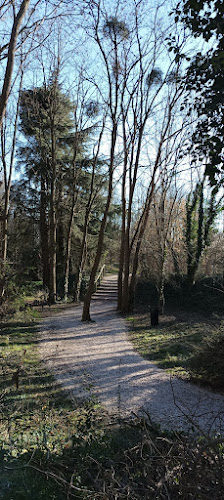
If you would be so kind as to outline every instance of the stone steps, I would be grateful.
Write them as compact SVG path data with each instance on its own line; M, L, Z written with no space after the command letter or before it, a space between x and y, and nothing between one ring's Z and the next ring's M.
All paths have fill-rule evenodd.
M109 276L105 276L102 281L97 291L93 294L92 299L92 300L96 300L100 301L105 300L113 301L117 301L117 289L118 291L117 283L117 279L118 279L117 275L111 275Z

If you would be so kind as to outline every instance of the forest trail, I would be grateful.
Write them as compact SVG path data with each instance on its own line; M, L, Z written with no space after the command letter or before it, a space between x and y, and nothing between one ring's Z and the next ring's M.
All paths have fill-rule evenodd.
M91 304L91 316L94 321L90 323L81 322L82 306L76 306L60 313L44 319L41 329L39 347L42 359L46 362L58 382L69 394L72 399L84 400L94 396L111 416L120 417L129 417L134 413L140 415L148 413L151 419L165 429L184 430L200 429L202 431L224 433L224 396L207 391L188 382L170 376L151 362L142 358L134 349L128 338L128 329L125 320L116 311L116 276L109 276L104 279L102 286L95 295Z

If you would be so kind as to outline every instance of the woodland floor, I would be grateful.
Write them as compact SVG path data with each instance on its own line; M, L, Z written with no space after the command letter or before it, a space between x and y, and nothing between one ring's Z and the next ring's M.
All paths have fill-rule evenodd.
M91 316L94 321L90 323L81 323L81 306L70 307L55 313L53 309L49 316L44 318L39 338L39 347L42 358L59 383L74 401L94 399L102 405L102 411L106 411L111 417L129 417L134 414L147 415L164 429L173 430L191 430L203 432L224 432L224 395L214 393L189 382L171 376L152 362L142 358L134 349L132 343L129 339L127 322L115 310L116 302L108 300L97 300L92 302L91 309Z

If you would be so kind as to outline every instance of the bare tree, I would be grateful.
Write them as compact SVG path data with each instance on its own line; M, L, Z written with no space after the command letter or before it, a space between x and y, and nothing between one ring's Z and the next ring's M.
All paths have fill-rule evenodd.
M23 0L19 6L18 11L16 11L15 3L11 0L10 4L12 12L13 20L9 42L4 45L1 49L1 54L5 51L7 52L6 59L7 61L5 71L4 79L1 93L0 98L0 127L1 129L6 110L7 104L9 96L13 72L15 55L17 42L21 26L30 2L30 0ZM0 10L0 15L2 14L3 9L8 9L8 3L4 2Z
M120 100L122 97L121 89L122 81L120 78L120 66L119 55L121 55L125 40L128 35L128 30L125 24L114 17L107 16L107 11L101 10L100 2L92 12L92 17L94 20L94 37L101 56L106 76L106 82L102 83L107 85L107 93L100 91L106 112L111 124L110 131L107 138L110 142L110 152L108 174L108 185L107 198L99 232L97 247L93 266L91 271L89 283L84 303L82 318L83 321L90 321L90 303L94 288L95 277L99 266L102 252L104 235L113 191L113 181L115 165L116 146L118 135L118 130L120 111Z
M7 159L8 156L7 151L7 120L3 121L1 129L1 156L3 171L3 184L4 188L3 193L3 208L1 216L2 222L1 246L0 259L0 304L3 299L5 291L6 267L7 258L8 236L8 225L10 201L10 195L12 180L16 141L17 128L19 112L20 94L22 88L23 78L23 71L21 71L21 76L20 81L18 98L17 102L13 128L13 135L12 142L10 146L11 152L10 151L9 166Z
M178 132L180 124L176 123L176 133L173 129L174 117L184 90L184 84L180 77L180 62L174 57L168 56L165 73L155 64L160 61L161 51L167 49L164 44L164 33L155 29L158 8L155 12L155 19L150 34L150 39L142 41L141 30L139 23L139 12L136 8L134 32L136 45L138 49L138 55L134 64L135 73L132 67L128 70L126 65L126 82L124 96L122 100L122 116L123 146L124 156L122 186L122 208L123 212L118 287L118 308L125 312L132 308L136 276L141 243L147 223L153 195L156 187L161 169L165 164L164 160L166 153L167 144ZM142 174L145 164L145 178L148 183L145 199L139 212L137 223L134 209L135 195L139 178ZM149 163L146 170L145 150L149 141L152 141L149 150ZM132 234L133 219L135 219L135 228ZM154 140L152 140L152 129L154 133ZM156 123L155 116L159 117Z

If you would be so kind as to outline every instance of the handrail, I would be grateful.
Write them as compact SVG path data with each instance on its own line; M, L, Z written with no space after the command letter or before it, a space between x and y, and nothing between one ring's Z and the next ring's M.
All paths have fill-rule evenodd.
M105 272L105 268L106 268L105 264L104 264L101 269L96 278L94 282L94 288L96 292L97 290L98 285L100 285L101 279L101 277L104 277Z

